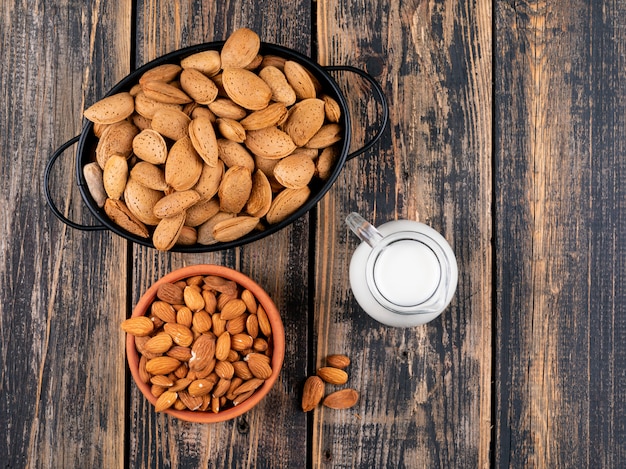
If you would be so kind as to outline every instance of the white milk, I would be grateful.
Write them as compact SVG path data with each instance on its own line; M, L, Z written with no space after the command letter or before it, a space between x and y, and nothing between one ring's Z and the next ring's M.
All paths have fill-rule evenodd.
M404 307L417 306L430 298L439 284L441 277L441 266L435 253L426 245L420 242L412 240L400 240L389 245L379 254L374 265L373 277L377 288L383 297L392 303Z
M458 275L456 259L450 246L440 234L428 226L418 222L406 220L391 221L375 228L368 223L357 214L351 214L346 220L349 226L363 241L354 252L350 264L350 284L356 300L366 313L381 323L398 327L409 327L427 323L440 315L450 302L456 290Z

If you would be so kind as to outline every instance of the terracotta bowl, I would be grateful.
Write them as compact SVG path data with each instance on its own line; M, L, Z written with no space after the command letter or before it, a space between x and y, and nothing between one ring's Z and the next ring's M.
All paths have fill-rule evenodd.
M205 411L177 410L173 408L168 409L163 412L183 420L192 422L211 423L229 420L244 414L255 406L269 393L279 374L283 363L285 348L285 338L283 324L278 310L274 303L265 290L249 277L235 270L217 265L206 264L183 267L166 275L153 284L143 295L133 310L132 317L145 315L156 298L157 288L163 283L169 282L173 283L177 281L198 275L215 275L234 281L241 287L250 291L256 298L258 303L262 305L267 314L272 330L271 336L268 341L272 350L271 362L272 374L248 399L236 406L215 413L210 410ZM158 400L151 392L151 385L142 381L139 376L139 367L140 355L135 346L135 336L127 333L126 342L127 359L131 373L136 384L142 393L154 406Z

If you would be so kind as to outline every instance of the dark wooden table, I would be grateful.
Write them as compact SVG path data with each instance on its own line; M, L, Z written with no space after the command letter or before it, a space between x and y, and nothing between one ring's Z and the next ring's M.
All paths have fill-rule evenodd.
M618 468L626 466L626 139L626 2L604 0L379 2L366 0L328 1L98 1L34 0L30 2L2 2L0 73L1 112L0 349L0 466L8 468L268 467ZM364 155L347 162L338 180L312 212L278 234L243 247L209 254L164 253L132 244L109 232L82 232L65 226L52 215L43 198L43 172L52 151L81 131L83 110L135 68L163 54L188 45L223 39L242 25L256 30L263 40L295 49L324 65L351 65L367 71L383 85L390 109L390 124L379 143ZM185 423L154 412L128 376L121 325L148 284L174 268L197 263L215 263L234 267L251 276L268 290L282 312L287 338L286 361L278 382L263 403L238 420L212 425ZM442 232L457 253L460 275L456 297L442 316L427 325L403 330L382 326L365 315L352 296L346 271L357 241L342 221L349 211L357 211L377 224L399 218L417 219ZM346 411L320 409L306 415L299 408L303 382L330 352L350 355L350 383L362 394L357 407ZM94 222L75 185L73 152L62 157L51 176L55 199L66 216L86 225ZM353 148L358 148L378 126L380 110L357 80L340 77L353 110Z

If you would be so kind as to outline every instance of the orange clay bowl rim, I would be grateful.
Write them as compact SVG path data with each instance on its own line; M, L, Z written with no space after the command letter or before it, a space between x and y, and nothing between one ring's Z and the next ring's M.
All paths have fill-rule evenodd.
M252 293L265 310L272 328L272 341L273 349L271 361L273 373L256 391L252 396L239 405L217 413L209 411L197 411L169 409L162 412L185 421L203 423L213 423L229 420L244 414L255 406L268 394L279 374L284 360L285 344L284 327L278 309L264 289L249 277L240 272L226 267L210 264L199 264L185 267L175 270L156 281L143 295L133 310L132 317L145 315L149 307L156 298L157 288L164 283L172 283L190 277L198 275L217 275L235 282ZM142 393L154 406L157 400L151 393L149 384L142 382L139 376L139 354L135 346L135 337L127 333L126 342L127 359L131 373L136 384Z

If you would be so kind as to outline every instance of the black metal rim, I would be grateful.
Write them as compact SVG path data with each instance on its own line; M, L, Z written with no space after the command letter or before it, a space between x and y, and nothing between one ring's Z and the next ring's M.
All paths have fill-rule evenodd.
M311 196L307 202L289 217L277 224L268 226L264 231L255 231L237 240L209 245L176 246L170 251L193 253L214 252L244 245L266 237L291 224L313 208L334 184L346 161L351 139L351 124L348 106L345 98L337 83L324 68L299 52L280 46L262 42L260 53L266 55L276 55L289 60L295 60L312 72L319 81L325 93L336 99L342 111L341 121L344 131L343 144L338 161L330 177L313 188ZM84 201L94 216L109 229L120 236L141 245L154 247L151 239L142 238L122 229L111 221L102 209L98 207L88 191L82 169L85 165L94 160L95 148L97 141L93 131L93 122L86 121L80 136L76 155L76 168L79 190ZM149 62L132 72L110 89L106 96L129 90L144 72L159 65L178 62L184 57L206 50L221 50L225 41L219 41L195 45L169 53Z

